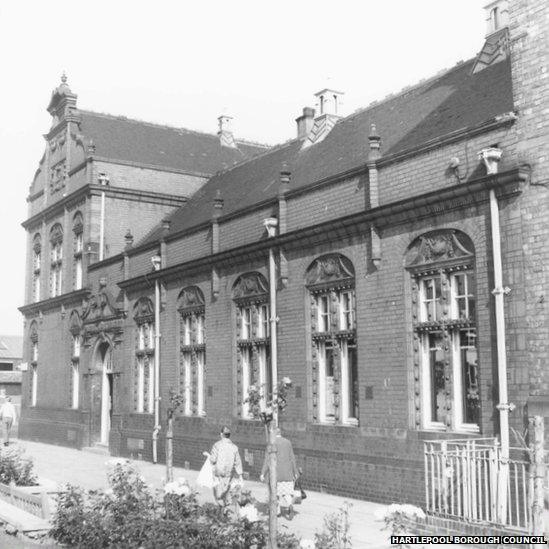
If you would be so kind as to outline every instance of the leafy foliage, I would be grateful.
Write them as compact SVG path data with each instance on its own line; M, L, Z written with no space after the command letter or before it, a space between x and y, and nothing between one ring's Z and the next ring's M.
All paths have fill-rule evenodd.
M324 526L322 531L315 533L315 547L325 549L349 549L352 547L351 538L349 532L350 526L349 515L350 503L345 502L342 508L336 513L330 514L324 518Z
M250 411L254 418L259 419L265 424L272 422L274 410L277 408L279 413L283 412L287 404L288 394L293 382L290 378L285 377L278 383L276 393L273 395L269 393L267 388L263 385L261 386L251 385L248 390L248 396L245 401L249 403Z
M180 479L165 486L164 491L152 494L151 490L129 463L122 460L114 460L108 475L110 488L106 491L91 491L86 493L71 485L60 495L50 534L55 540L66 545L83 549L116 548L134 548L151 549L161 547L171 548L216 549L261 549L267 546L267 533L263 522L231 517L217 506L210 504L200 505L184 479ZM299 547L299 540L291 534L280 534L280 549L295 549Z
M0 483L7 484L13 482L18 486L32 486L37 485L37 477L33 470L34 465L31 459L23 456L23 450L16 446L0 450Z

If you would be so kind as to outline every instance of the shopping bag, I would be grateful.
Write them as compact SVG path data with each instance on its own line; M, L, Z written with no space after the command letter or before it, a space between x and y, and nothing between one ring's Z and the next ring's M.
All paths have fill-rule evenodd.
M301 479L301 475L295 480L294 487L294 492L296 499L300 499L301 501L307 498L307 494L306 493L302 487Z
M207 457L198 475L196 480L196 484L208 488L213 488L216 484L213 473L213 468L211 463L209 457Z

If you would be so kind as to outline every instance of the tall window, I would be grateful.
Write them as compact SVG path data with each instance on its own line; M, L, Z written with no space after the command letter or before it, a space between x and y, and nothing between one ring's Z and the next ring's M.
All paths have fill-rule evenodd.
M80 374L81 339L81 322L80 317L77 311L72 311L70 319L71 352L69 397L70 403L70 407L74 409L79 409Z
M73 223L74 241L74 255L73 259L74 271L74 278L73 282L75 290L81 289L83 281L83 221L81 213L77 212L74 217Z
M32 256L33 257L32 264L32 298L34 302L40 301L41 296L40 293L40 288L41 280L40 276L41 268L41 238L39 234L35 234L33 241Z
M180 391L184 398L184 415L202 416L206 414L204 392L206 360L205 305L204 296L201 290L196 286L190 286L181 291L178 300L178 309L180 317L180 364L179 379Z
M261 391L263 404L272 392L272 379L269 348L270 337L269 328L268 286L265 278L259 273L253 272L240 275L233 287L233 297L235 304L237 331L236 335L237 353L237 408L239 416L247 419L251 419L251 412L246 401L250 387L255 386Z
M51 252L50 275L50 292L51 298L62 294L62 255L63 233L61 225L57 224L52 228L50 236Z
M312 354L313 358L313 418L320 423L341 423L351 425L358 425L359 417L359 397L354 278L354 269L352 263L345 257L339 254L330 254L316 259L309 268L306 275L306 283L310 294Z
M29 389L29 398L31 406L37 406L37 392L38 370L38 332L36 322L32 322L29 333L30 335L30 366Z
M137 413L153 413L154 407L154 353L155 343L154 308L150 299L143 297L137 301L134 307L134 319L136 323L136 341L134 381L134 408Z
M412 278L414 333L416 354L415 367L416 393L422 396L416 403L416 426L427 429L444 430L478 431L480 420L480 402L475 299L474 259L473 246L469 238L459 231L442 230L423 235L414 241L407 254L406 263Z

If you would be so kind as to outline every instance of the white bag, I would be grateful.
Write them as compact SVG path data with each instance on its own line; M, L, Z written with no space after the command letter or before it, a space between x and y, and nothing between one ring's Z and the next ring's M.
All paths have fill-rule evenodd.
M213 488L216 483L213 474L213 468L211 463L209 457L207 457L198 475L196 480L196 484L208 488Z

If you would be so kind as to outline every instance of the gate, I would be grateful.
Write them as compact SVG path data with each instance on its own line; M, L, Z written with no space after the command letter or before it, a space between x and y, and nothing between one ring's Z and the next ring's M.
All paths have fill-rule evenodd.
M533 495L533 478L529 473L529 463L527 453L522 448L510 448L510 459L503 459L498 441L494 439L479 439L469 440L458 439L425 442L424 456L425 472L426 508L431 514L460 520L471 523L489 523L528 532L532 529L531 503Z

